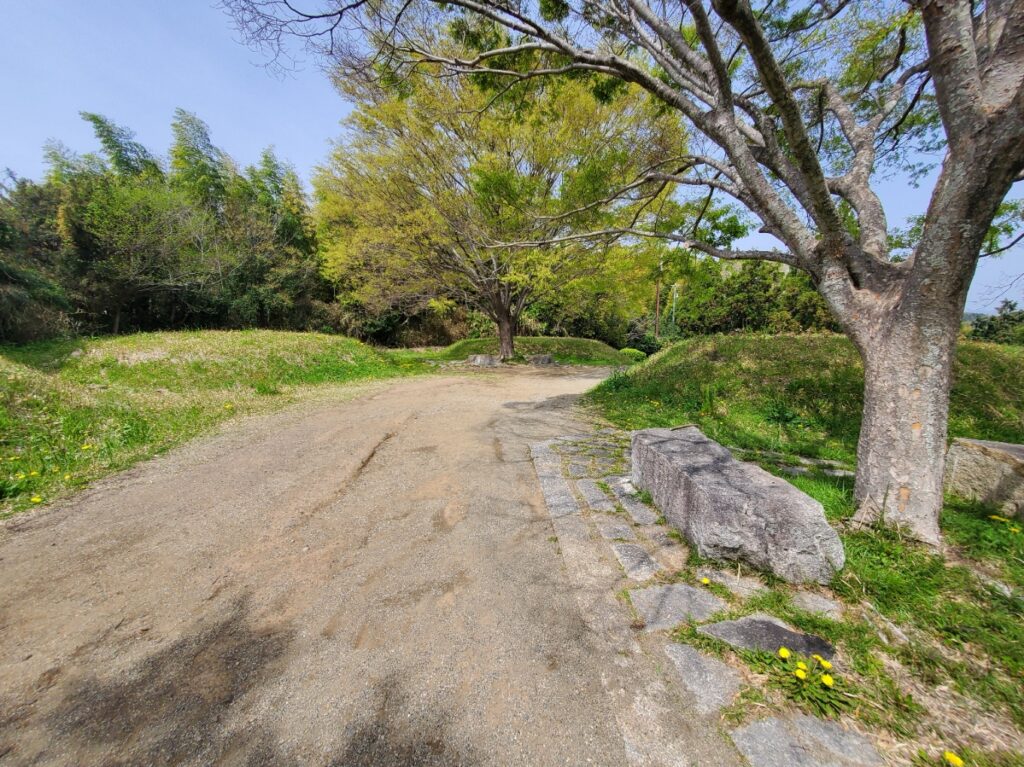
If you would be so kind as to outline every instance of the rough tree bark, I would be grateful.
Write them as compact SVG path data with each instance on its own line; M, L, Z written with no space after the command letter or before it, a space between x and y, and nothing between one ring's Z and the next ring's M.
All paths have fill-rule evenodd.
M500 311L496 316L495 321L497 326L499 342L499 355L502 360L507 360L515 357L515 350L514 341L516 329L516 325L515 321L507 311Z

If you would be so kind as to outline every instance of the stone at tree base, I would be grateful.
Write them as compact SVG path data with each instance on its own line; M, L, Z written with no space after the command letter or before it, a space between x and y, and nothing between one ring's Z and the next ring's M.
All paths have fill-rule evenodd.
M697 572L698 578L707 578L713 582L723 586L736 596L746 599L766 589L764 583L757 577L737 575L733 573L710 568L699 568Z
M843 609L841 604L837 601L813 592L799 591L794 594L791 599L794 606L805 611L822 615L836 621L841 620Z
M551 354L537 354L535 355L531 355L527 357L528 362L534 365L553 365L555 361Z
M634 590L630 592L631 601L637 612L643 620L647 631L670 629L685 621L699 621L706 620L716 613L727 608L726 602L708 591L683 584L672 584Z
M612 540L619 540L632 541L636 540L636 535L632 528L628 525L613 519L599 519L596 523L599 532L605 539Z
M763 613L755 613L735 620L721 622L699 627L698 632L717 638L735 647L752 650L759 650L774 653L781 647L785 647L797 654L810 657L815 654L831 659L835 652L834 647L821 637L796 631L774 616Z
M869 740L860 734L844 729L837 723L803 715L787 717L773 717L756 721L734 730L730 734L737 748L752 767L881 767L884 763L878 752Z
M648 490L670 523L678 529L702 557L719 560L743 561L793 583L810 582L828 583L846 561L842 544L835 530L827 523L822 505L782 479L772 475L758 467L735 460L727 449L705 436L696 426L676 429L651 429L634 433L632 443L632 477L634 486Z
M945 473L944 492L1000 506L1004 515L1024 518L1024 445L960 438L956 438L947 452Z
M741 687L741 678L734 669L721 661L702 653L690 646L672 642L665 649L666 654L673 663L681 684L693 697L695 702L694 708L702 715L709 715L730 704Z
M656 575L661 568L650 556L646 550L638 544L624 543L614 543L612 548L628 577L637 581L645 581Z
M591 479L577 479L576 485L588 506L594 511L612 513L616 511L615 505L597 484L597 482Z
M494 355L472 355L467 358L467 362L469 365L481 367L497 367L500 363L500 358Z

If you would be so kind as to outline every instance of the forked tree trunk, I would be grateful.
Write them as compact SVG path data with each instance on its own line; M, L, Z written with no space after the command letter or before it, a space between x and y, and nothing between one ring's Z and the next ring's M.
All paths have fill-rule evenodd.
M902 315L889 321L883 331L861 345L865 371L863 416L858 445L855 497L859 506L854 522L865 526L879 522L902 529L913 538L932 545L940 544L938 520L943 501L943 482L952 366L961 310L956 304L944 311L948 316L941 326L930 324L925 331L913 318Z
M514 343L515 331L515 322L509 314L499 314L496 320L499 342L499 355L502 360L512 359L515 355Z

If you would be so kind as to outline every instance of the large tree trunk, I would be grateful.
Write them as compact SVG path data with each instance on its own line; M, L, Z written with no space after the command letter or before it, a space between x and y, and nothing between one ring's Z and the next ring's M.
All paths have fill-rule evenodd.
M515 320L511 317L510 313L504 312L499 312L495 320L497 325L499 342L499 355L502 360L508 360L515 356L514 342L515 332Z
M879 522L902 529L913 538L935 546L941 542L938 521L943 501L943 483L952 365L960 318L960 305L951 302L944 310L945 322L922 325L902 313L886 321L883 330L860 345L865 369L863 418L859 437L855 494L859 509L853 521L865 525Z

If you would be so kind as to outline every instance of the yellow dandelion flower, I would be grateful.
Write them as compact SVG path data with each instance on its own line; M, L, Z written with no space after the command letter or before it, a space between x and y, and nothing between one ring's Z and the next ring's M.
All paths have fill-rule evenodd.
M63 477L64 481L68 481L71 480L72 476L71 474L65 474Z
M25 478L26 476L23 472L19 472L15 475L16 479L20 480Z
M832 688L834 685L834 680L832 676L828 674L823 674L821 677L821 682L827 687Z
M943 758L945 762L953 767L964 767L965 762L960 756L953 752L948 750L943 753Z
M1002 522L1006 522L1010 520L1002 516L998 515L989 515L989 519L996 521Z
M39 472L35 470L29 472L29 476L36 477L34 476L39 476Z
M805 670L797 668L793 673L796 677L801 680L806 680L807 674Z
M797 668L805 671L809 669L806 663L802 661L800 661L796 664Z
M822 658L819 662L823 669L827 670L831 670L833 666L829 661Z
M778 651L779 658L786 659L790 658L791 653L789 649L785 647L780 647Z
M1021 528L1017 526L1013 526L1009 527L1009 530L1014 533L1019 533L1021 532Z
M233 404L231 403L225 403L223 407L225 408L223 409L229 409L229 410L233 408Z
M700 579L700 582L705 585L709 585L711 582L709 578L705 577L704 577Z
M87 451L92 449L93 445L89 443L86 443L82 445L80 449L83 451Z
M37 504L42 502L43 498L37 495L31 497L30 501Z

